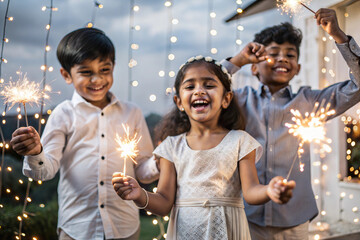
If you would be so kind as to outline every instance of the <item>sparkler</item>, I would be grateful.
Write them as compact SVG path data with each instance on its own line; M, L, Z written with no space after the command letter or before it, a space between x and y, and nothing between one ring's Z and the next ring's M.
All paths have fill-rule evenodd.
M315 11L314 11L307 6L311 1L312 0L277 0L277 7L279 7L282 11L283 12L289 15L290 14L295 14L303 7L315 14Z
M116 149L121 152L121 157L125 158L124 159L124 168L123 173L125 177L126 169L126 162L127 158L129 158L136 164L135 158L137 157L139 151L137 147L137 145L141 139L141 136L138 136L136 131L132 137L130 137L130 133L129 126L124 124L121 125L123 126L125 133L125 135L122 139L117 133L115 141L119 144L119 148Z
M45 86L44 90L41 90L40 83L29 81L25 73L23 77L19 72L19 80L15 82L11 81L10 80L8 84L4 85L3 89L0 93L3 97L4 101L4 104L9 105L9 110L17 103L22 104L24 108L25 118L26 122L26 126L28 126L28 121L26 107L26 103L30 104L30 105L34 104L38 104L42 97L48 100L49 96L44 92L51 91L50 86Z
M294 115L292 119L294 124L289 123L285 123L285 126L289 128L289 133L296 137L299 137L299 143L297 153L295 156L291 167L286 178L287 181L293 168L296 159L298 156L300 163L300 171L304 171L304 163L301 162L301 157L304 152L303 146L305 142L310 143L312 142L319 145L321 154L329 153L332 150L329 144L331 143L331 139L326 137L326 131L324 126L326 121L328 117L335 114L335 110L330 110L330 103L327 104L325 108L323 106L323 101L319 110L315 111L319 107L319 103L316 102L313 109L311 113L306 112L304 118L298 110L291 109L291 113Z

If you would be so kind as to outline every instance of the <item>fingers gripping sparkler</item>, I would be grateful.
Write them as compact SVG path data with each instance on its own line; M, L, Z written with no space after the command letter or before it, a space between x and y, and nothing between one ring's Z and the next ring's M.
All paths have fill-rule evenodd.
M292 165L287 175L286 180L289 178L295 162L298 157L299 159L300 171L304 171L304 163L301 162L301 157L304 152L303 145L306 143L314 143L319 145L320 150L320 154L330 153L332 149L329 144L331 143L331 139L326 137L325 123L328 117L335 114L335 110L330 110L330 103L327 104L325 108L323 106L323 101L319 110L315 111L319 106L318 101L314 106L314 107L311 113L306 112L304 117L298 110L290 109L293 116L292 120L295 124L287 123L284 125L289 128L289 133L294 136L299 138L299 143L297 153L294 158Z
M127 158L131 159L136 165L138 163L134 160L138 155L139 151L137 147L138 144L141 139L141 136L138 136L136 131L132 137L130 135L129 125L122 124L123 127L125 132L125 135L122 139L117 133L116 135L116 139L115 139L119 146L120 147L116 149L121 152L121 157L125 158L124 159L124 168L123 173L125 177L126 171L126 162Z

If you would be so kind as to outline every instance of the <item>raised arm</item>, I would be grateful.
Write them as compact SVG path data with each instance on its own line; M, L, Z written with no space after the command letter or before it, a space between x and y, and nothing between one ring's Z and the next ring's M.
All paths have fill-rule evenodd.
M175 167L173 163L165 159L161 158L160 161L160 165L161 169L160 176L156 193L147 192L141 188L137 181L133 178L129 176L124 177L121 173L114 173L113 177L112 182L114 189L121 198L125 200L133 200L139 208L144 208L149 211L155 214L163 216L167 215L171 210L175 200L176 188L176 172Z
M256 205L265 203L270 200L275 202L281 204L285 203L289 201L292 195L292 190L295 186L295 181L284 182L282 177L278 176L273 178L268 185L261 185L259 182L256 170L255 163L255 158L256 150L254 150L239 161L239 169L243 194L245 201L249 204Z

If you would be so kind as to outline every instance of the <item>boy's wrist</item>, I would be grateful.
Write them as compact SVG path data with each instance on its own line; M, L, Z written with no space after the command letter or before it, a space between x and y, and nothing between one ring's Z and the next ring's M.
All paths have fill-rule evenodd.
M248 63L245 62L245 59L241 56L236 55L236 56L229 58L228 61L236 66L240 68Z
M336 34L335 34L332 36L335 41L335 42L339 44L346 43L349 41L349 37L341 30L338 30L340 31Z

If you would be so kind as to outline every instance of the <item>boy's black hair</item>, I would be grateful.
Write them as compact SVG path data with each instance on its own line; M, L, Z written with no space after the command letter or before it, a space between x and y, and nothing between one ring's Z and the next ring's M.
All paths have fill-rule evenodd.
M104 32L98 29L94 28L81 28L67 34L67 35L63 37L59 44L57 48L57 57L62 67L70 74L70 70L74 65L79 64L87 60L93 60L99 57L101 61L109 58L115 64L115 49L113 44L111 40L106 36Z
M300 50L299 52L301 42L302 40L302 33L300 29L296 28L291 24L289 22L285 22L278 25L274 25L274 26L263 29L262 31L256 34L255 35L254 42L260 43L266 46L273 42L280 44L287 42L296 46L298 56L299 58Z
M157 141L162 141L168 136L175 136L183 133L189 131L191 126L189 118L185 112L181 111L175 106L168 114L166 114L159 124L156 126L155 131L156 135L155 138ZM174 86L175 90L175 94L179 97L180 86L183 81L188 68L193 66L204 65L209 71L217 76L221 82L224 87L224 94L227 92L232 91L231 86L231 78L228 74L224 73L219 65L215 64L215 59L210 62L205 60L204 58L188 62L178 71L175 81ZM218 124L224 128L229 130L234 129L244 129L244 119L235 96L234 96L231 101L229 105L226 109L222 109L220 116L218 120Z

